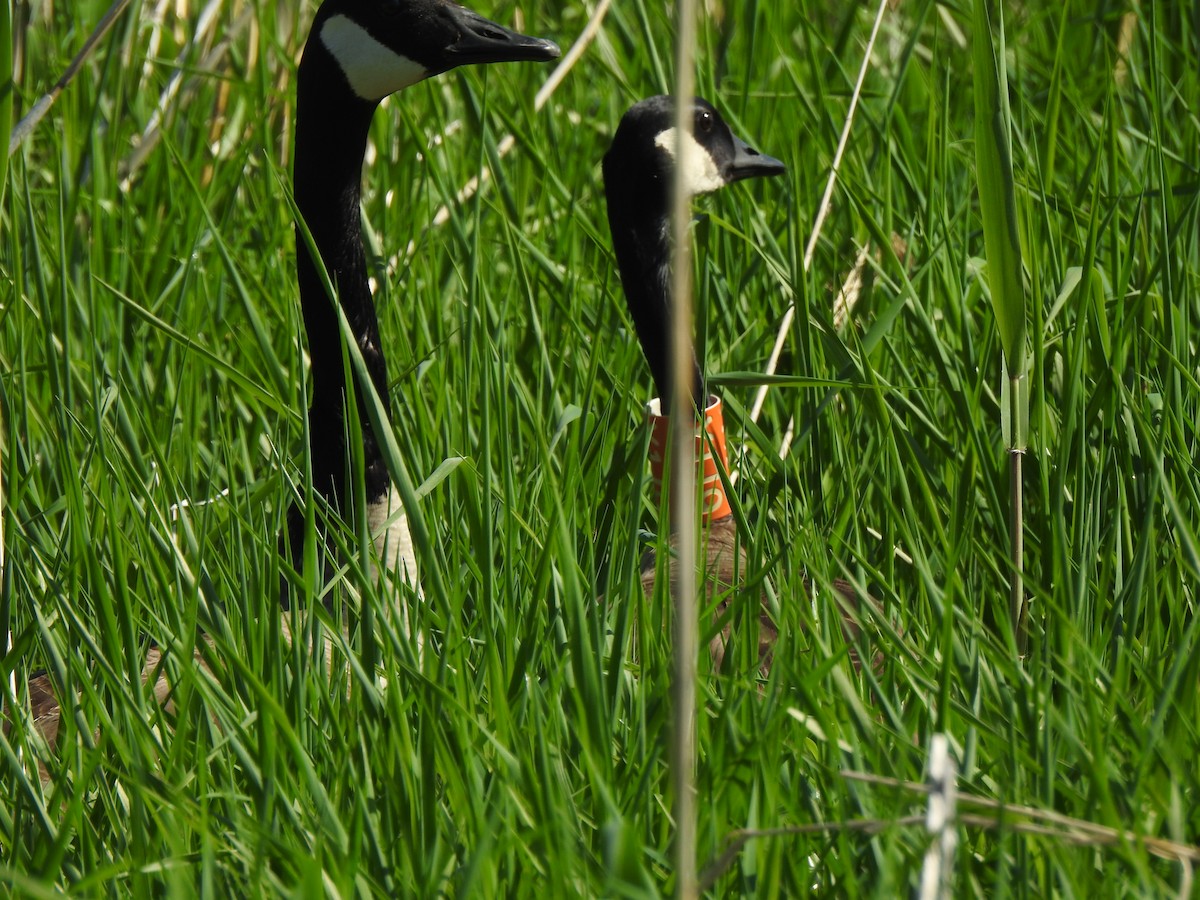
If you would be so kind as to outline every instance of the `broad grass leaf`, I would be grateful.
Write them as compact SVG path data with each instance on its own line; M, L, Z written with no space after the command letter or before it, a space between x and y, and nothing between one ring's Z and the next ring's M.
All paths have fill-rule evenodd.
M1026 316L1020 245L1018 237L1010 138L1010 113L1008 103L1002 13L997 43L993 42L986 0L974 0L975 39L973 43L974 65L975 126L977 178L992 301L1008 371L1020 373L1024 370Z
M3 203L7 178L9 149L8 144L11 127L13 88L13 44L11 0L0 0L0 134L3 138L3 144L0 148L0 204Z

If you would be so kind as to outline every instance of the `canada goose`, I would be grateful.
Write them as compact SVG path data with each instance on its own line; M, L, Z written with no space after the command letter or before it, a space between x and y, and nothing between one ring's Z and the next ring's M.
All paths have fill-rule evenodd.
M337 293L379 397L388 408L387 372L360 231L360 180L368 132L377 105L385 97L426 78L465 64L554 59L560 52L554 43L512 32L448 0L327 0L317 13L298 69L294 174L295 200ZM313 486L336 509L344 511L348 456L345 440L345 380L338 318L297 224L297 271L303 317L309 345L313 394L309 415ZM357 384L353 387L360 414L367 517L384 570L415 586L419 577L406 517L397 515L385 462ZM301 558L305 515L295 504L288 515L288 539L293 561Z
M326 0L315 16L297 73L294 190L295 201L331 280L381 400L388 401L386 366L367 270L360 225L360 180L369 126L381 99L431 76L463 65L556 59L560 51L554 42L518 34L448 0ZM345 382L338 317L297 225L297 278L310 355L313 396L309 414L314 489L339 511L345 510L348 451L345 440ZM390 481L380 448L355 385L360 414L368 520L375 535L398 507L391 500ZM415 586L417 569L406 520L401 514L376 539L384 569ZM34 726L53 748L59 728L60 708L47 675L33 677L27 686ZM305 516L295 505L289 511L286 542L294 560L300 560ZM141 676L144 683L158 674L161 652L151 651ZM161 704L171 692L164 676L157 675L154 694ZM6 735L11 726L7 715L3 725Z
M673 395L669 374L670 284L670 200L674 167L680 157L673 98L658 95L635 104L624 114L602 165L610 230L626 301L659 395L647 405L651 428L650 456L654 485L661 490L662 464L666 451L669 400ZM706 592L711 602L732 590L746 571L746 557L737 540L737 527L716 468L727 469L726 445L720 399L706 393L702 369L693 359L692 401L708 439L697 442L704 480L700 511L705 527L703 550ZM691 196L711 192L745 178L777 176L785 171L784 163L758 152L734 135L716 109L702 98L693 99L693 135L685 137L685 183ZM765 611L760 617L758 650L761 668L767 669L778 632ZM652 555L643 560L642 585L648 596L653 594L658 568ZM709 645L715 668L721 666L730 630L727 626ZM855 591L847 582L834 582L845 601L857 606ZM851 616L845 616L843 626L848 640L857 636L858 627ZM851 648L851 658L858 666L857 653ZM671 564L672 583L676 572Z

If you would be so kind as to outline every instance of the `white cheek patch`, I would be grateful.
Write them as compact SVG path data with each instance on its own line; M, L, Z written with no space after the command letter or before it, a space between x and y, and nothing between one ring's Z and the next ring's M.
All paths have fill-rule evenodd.
M721 176L716 163L711 154L697 142L691 134L684 132L682 163L678 151L677 129L673 127L662 131L655 137L655 144L667 152L675 163L682 166L686 189L694 195L712 192L726 185L726 180Z
M341 68L355 93L364 100L377 101L424 79L428 74L425 66L395 52L374 38L362 27L344 15L336 15L328 19L322 27L320 37L322 42Z

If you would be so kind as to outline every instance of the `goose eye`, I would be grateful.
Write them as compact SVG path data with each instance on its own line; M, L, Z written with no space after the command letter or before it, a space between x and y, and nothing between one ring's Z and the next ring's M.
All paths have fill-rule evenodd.
M703 134L708 134L712 132L714 121L713 114L709 111L705 110L699 112L696 117L695 126L695 132Z

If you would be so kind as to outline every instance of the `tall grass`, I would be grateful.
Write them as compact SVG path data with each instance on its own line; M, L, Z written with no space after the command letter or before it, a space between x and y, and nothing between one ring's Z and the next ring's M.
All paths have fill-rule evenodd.
M973 9L975 140L979 201L988 261L988 282L1003 354L1002 409L1003 435L1009 462L1010 524L1010 623L1018 656L1026 653L1026 604L1023 585L1023 511L1022 456L1026 446L1029 398L1026 377L1027 308L1016 207L1003 7L996 6L998 25L995 36L986 0L974 0Z
M661 4L613 3L595 43L538 114L531 99L549 71L531 65L453 73L396 96L375 119L364 203L397 410L395 437L420 498L445 594L414 609L430 640L422 656L385 618L353 631L343 652L358 662L347 690L300 641L288 652L278 633L276 535L303 476L304 371L287 189L294 64L311 8L228 0L201 40L195 5L134 4L12 161L0 235L0 404L4 414L5 561L0 617L14 635L0 682L48 669L70 710L45 790L36 775L37 744L21 716L0 746L0 881L15 894L112 893L649 896L671 886L669 613L644 600L636 575L645 533L658 527L645 492L643 407L651 383L618 292L597 165L620 114L636 99L668 89L673 27ZM1019 667L1008 647L1008 474L999 459L1001 342L980 280L984 242L975 192L970 12L926 2L901 4L885 21L829 218L807 273L802 254L871 23L870 10L802 2L709 4L700 22L697 85L743 136L789 165L787 178L743 185L697 204L693 268L700 346L725 402L754 579L732 610L735 636L755 634L759 583L769 584L782 633L770 678L759 681L753 641L736 641L719 676L700 657L697 854L718 895L897 894L915 888L926 846L920 793L845 777L847 770L919 782L932 733L949 734L964 793L1115 829L1107 845L1068 822L1037 832L1016 812L964 820L953 885L963 894L1186 894L1192 872L1143 838L1200 843L1197 479L1198 172L1196 30L1177 4L1024 6L1005 21L1018 227L1030 295L1030 435L1025 474L1025 587L1031 602L1028 655ZM42 3L18 23L18 113L57 79L107 5ZM480 11L566 43L585 26L585 7L536 1ZM864 610L859 654L881 666L853 669L829 581L847 576L869 588L881 608ZM754 427L743 413L785 307L798 303L777 384ZM176 688L173 710L159 709L137 683L148 640L164 648ZM844 338L832 325L831 300L867 246L860 298ZM388 601L356 566L335 589L351 611ZM201 632L213 637L211 678L191 662ZM485 166L493 178L463 203L454 195ZM339 629L298 615L296 624L340 644ZM798 433L783 460L778 445L791 417Z
M0 135L6 134L10 131L13 100L13 67L12 50L14 45L12 30L12 9L11 0L5 0L0 6ZM7 180L8 161L9 155L8 147L4 146L0 151L0 203L3 202Z

